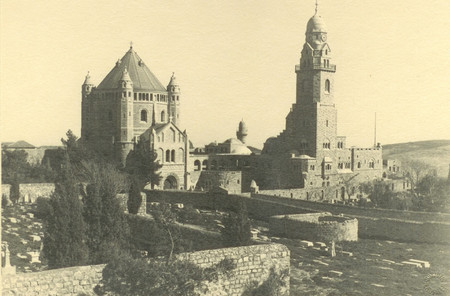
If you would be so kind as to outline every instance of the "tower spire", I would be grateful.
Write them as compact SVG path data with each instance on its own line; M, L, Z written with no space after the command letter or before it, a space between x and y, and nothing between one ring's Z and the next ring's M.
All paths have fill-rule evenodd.
M318 10L318 0L316 0L315 7L315 16L317 14Z

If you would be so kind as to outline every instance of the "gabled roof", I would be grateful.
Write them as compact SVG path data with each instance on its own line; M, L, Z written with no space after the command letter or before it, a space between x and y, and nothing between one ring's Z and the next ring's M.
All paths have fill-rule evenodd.
M127 69L129 75L133 83L133 90L160 91L166 91L166 89L156 77L149 69L133 49L132 46L126 53L116 64L116 65L103 80L98 86L97 89L114 89L118 87L120 79L121 79L125 69Z

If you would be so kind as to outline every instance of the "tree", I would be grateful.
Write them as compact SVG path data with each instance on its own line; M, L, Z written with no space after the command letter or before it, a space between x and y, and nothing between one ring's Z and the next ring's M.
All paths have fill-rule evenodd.
M437 211L444 211L449 204L450 188L450 184L447 180L431 175L427 175L421 179L417 185L416 191L418 196L417 200L419 205L417 205L420 210Z
M223 222L224 227L221 231L222 239L225 245L230 247L237 246L242 246L249 245L251 241L251 232L250 234L251 227L246 207L245 201L241 198L237 200L237 207L234 212L230 212Z
M10 184L13 182L23 183L26 178L27 174L30 169L30 165L27 161L27 153L22 150L12 150L14 151L2 150L2 184Z
M130 187L129 187L127 204L128 212L131 214L137 214L142 203L140 183L135 179L137 178L131 178L130 183Z
M362 189L368 196L372 202L376 207L386 208L390 208L392 204L392 201L395 195L390 188L388 184L387 184L382 180L374 180L374 181L361 184Z
M121 173L111 164L99 164L92 162L83 162L82 163L84 177L88 182L84 196L84 219L87 225L86 236L86 243L89 249L89 260L91 264L98 264L108 262L114 254L131 251L130 238L130 231L127 219L121 202L117 196L117 194L124 191L127 186L125 176Z
M415 195L417 196L416 188L419 183L421 179L428 175L435 175L435 170L429 165L421 161L415 160L404 161L402 170L403 170L406 178L407 178L411 185L411 192Z
M55 184L55 190L49 201L49 209L47 209L47 215L43 217L45 226L44 228L43 253L48 262L49 268L59 268L86 264L88 261L88 250L85 241L85 234L86 226L83 219L83 208L78 189L79 187L74 180L75 179L69 165L63 170L64 174L60 178L59 182Z
M172 257L175 247L175 233L176 229L175 224L177 218L176 213L172 212L170 204L162 203L159 207L153 214L156 223L160 226L167 232L167 236L170 242L169 251L167 255L167 263L171 262Z
M139 186L141 190L144 188L147 183L150 183L153 189L155 185L159 185L161 178L159 171L162 166L157 160L157 153L146 146L143 142L139 141L134 149L128 154L126 162L125 171L131 175L135 180Z

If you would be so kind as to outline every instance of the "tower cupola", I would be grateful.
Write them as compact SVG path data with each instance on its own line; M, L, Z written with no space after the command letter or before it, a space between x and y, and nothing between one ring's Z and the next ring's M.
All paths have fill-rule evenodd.
M128 72L126 66L125 69L124 69L120 80L119 81L119 87L122 88L131 88L133 87L133 83Z
M87 95L91 92L93 87L94 87L94 83L93 85L89 72L89 70L86 76L83 84L82 85L82 91L83 95Z
M238 127L238 131L236 133L237 138L243 143L245 144L246 143L246 139L248 134L248 130L246 125L244 121L242 120L241 120Z

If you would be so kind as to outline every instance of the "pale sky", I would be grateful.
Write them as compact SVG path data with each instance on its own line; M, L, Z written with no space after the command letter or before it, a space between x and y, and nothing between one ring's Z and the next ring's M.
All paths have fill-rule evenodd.
M286 116L295 100L295 66L299 61L305 37L306 23L314 13L314 0L289 1L269 0L250 1L236 0L217 1L183 0L160 1L138 0L119 1L1 0L0 8L0 140L5 141L25 140L35 145L56 145L70 128L80 136L81 116L81 85L88 70L97 86L127 50L131 40L135 50L161 82L166 86L173 71L181 88L181 127L187 131L195 146L200 146L215 140L222 141L235 135L238 122L243 118L249 129L248 144L261 148L266 138L277 135L284 129ZM378 119L378 141L383 144L433 139L450 139L450 49L450 4L449 0L409 1L375 0L319 0L319 12L328 26L328 40L337 69L335 80L336 93L335 99L338 110L338 134L347 136L348 145L369 146L373 144L374 112Z

